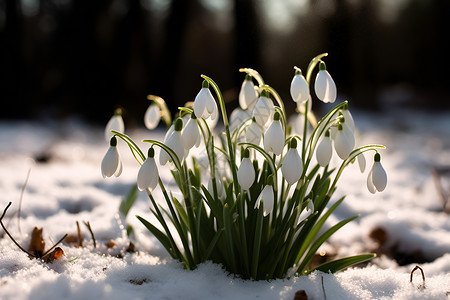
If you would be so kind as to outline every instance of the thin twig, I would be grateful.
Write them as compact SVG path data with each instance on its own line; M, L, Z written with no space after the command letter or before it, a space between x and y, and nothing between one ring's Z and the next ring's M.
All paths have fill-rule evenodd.
M59 244L68 236L67 232L60 240L49 249L41 256L44 257L50 252Z
M80 226L78 221L76 221L77 228L78 238L78 243L79 247L82 247L83 240L81 232Z
M422 277L423 281L423 285L421 286L419 286L419 288L424 289L426 288L425 281L425 277L423 269L417 265L413 268L413 269L410 274L410 283L412 283L413 279L413 275L416 270L419 269L421 272Z
M6 212L11 205L13 203L11 202L10 201L4 210L2 215L0 218L0 224L2 227L4 231L9 237L16 245L18 248L27 254L33 257L35 257L34 255L30 253L21 246L12 236L8 231L4 225L2 221L4 216L5 216Z
M30 176L31 168L29 168L24 184L23 184L19 200L18 215L17 213L18 221L18 230L21 235L20 219L21 217L21 208L22 204L23 196L25 190Z
M324 298L324 300L327 300L326 294L324 286L324 279L322 274L321 278L321 282Z
M94 246L94 250L96 247L96 242L94 234L90 225L89 220L88 222L84 222L84 223L88 229L92 237Z

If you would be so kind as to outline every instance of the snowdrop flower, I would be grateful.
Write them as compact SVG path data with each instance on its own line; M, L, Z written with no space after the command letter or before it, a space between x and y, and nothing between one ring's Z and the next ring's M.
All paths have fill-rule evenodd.
M284 158L281 169L283 176L289 184L293 184L297 182L300 178L302 174L303 170L303 164L300 156L297 150L297 142L296 138L292 138L290 143L288 152Z
M158 183L159 175L157 167L155 161L154 156L155 152L152 146L148 151L148 157L142 165L139 170L137 177L137 185L139 190L142 191L148 189L151 191L155 189Z
M113 175L116 177L120 176L120 175L122 171L122 165L119 152L118 153L117 144L117 140L115 136L113 136L110 140L110 146L103 159L101 165L101 169L103 178L110 177Z
M251 76L247 74L245 77L245 79L242 84L239 94L239 103L241 108L245 110L246 109L252 110L254 107L258 98L258 94L256 90Z
M115 110L114 114L108 122L105 128L105 139L106 141L110 141L111 137L115 135L110 131L114 130L123 133L125 129L124 122L122 118L122 110L119 108Z
M264 144L264 148L267 152L271 152L277 155L281 154L283 150L285 141L284 131L281 124L280 119L280 114L277 112L275 112L273 120L271 124L265 133L263 142Z
M202 88L197 95L194 101L194 112L196 116L206 119L210 117L214 121L218 116L218 109L217 104L214 98L209 89L209 84L205 79L202 84Z
M291 96L294 101L298 104L304 102L308 100L310 96L309 90L309 86L306 80L302 74L300 70L297 69L293 78L291 82L290 91Z
M250 150L246 149L243 153L243 158L237 172L238 182L241 187L243 190L247 190L252 186L255 179L255 171L252 163L249 157L249 151Z
M144 122L147 129L151 130L155 128L156 128L159 123L161 118L161 114L159 106L154 103L150 104L145 113L144 118Z
M310 216L314 211L315 210L313 201L310 198L307 204L306 209L306 210L309 214Z
M335 150L339 157L344 160L347 158L354 147L354 140L353 138L353 143L349 136L344 130L343 128L343 124L339 124L335 139L334 140L334 144Z
M320 166L324 167L328 165L331 159L332 155L332 142L330 136L330 132L328 129L318 146L316 150L316 158Z
M266 216L272 212L274 204L273 176L271 175L270 175L267 180L267 184L262 191L258 197L256 202L255 203L255 209L259 209L261 203L262 201L263 205L264 210L263 215Z
M263 90L253 110L253 116L258 124L261 126L265 126L274 113L275 109L273 103L271 99L269 99L269 93L265 90Z
M201 141L201 136L199 126L197 121L197 117L192 112L191 117L182 131L182 136L184 148L189 151L194 145L198 147Z
M181 132L183 126L183 122L181 118L178 118L175 122L172 134L168 135L166 140L165 145L172 149L178 157L182 164L184 159L185 154L185 150ZM160 165L165 165L170 159L169 154L165 150L161 150L159 158Z
M336 99L337 92L336 87L334 81L326 69L326 64L322 61L319 65L319 71L316 77L315 84L315 90L317 97L321 100L326 103L333 103Z
M380 154L376 153L374 156L374 162L372 168L369 172L367 180L367 186L369 191L374 194L376 191L380 192L384 190L387 184L387 176L386 172L380 162L381 158Z
M245 139L247 143L251 143L255 145L259 145L261 141L262 135L262 128L258 124L255 119L254 117L252 120L252 122L248 128L247 129L245 135Z
M347 105L345 105L345 107L341 110L342 114L345 119L345 121L349 128L354 132L355 130L355 125L354 120L349 110Z
M312 111L312 103L311 96L309 96L307 100L302 102L297 102L297 111L304 115L306 111L306 106L309 113L310 112Z

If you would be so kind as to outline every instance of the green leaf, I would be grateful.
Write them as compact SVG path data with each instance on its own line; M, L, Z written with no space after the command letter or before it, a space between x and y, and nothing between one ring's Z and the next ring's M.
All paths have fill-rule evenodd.
M359 255L347 257L327 262L307 271L306 274L309 274L317 270L320 271L327 273L335 273L346 268L355 264L361 263L367 261L376 257L376 254L361 254L363 255Z
M123 216L125 219L129 212L129 211L135 202L138 197L138 189L136 183L130 190L126 197L122 199L122 200L119 207L119 211Z

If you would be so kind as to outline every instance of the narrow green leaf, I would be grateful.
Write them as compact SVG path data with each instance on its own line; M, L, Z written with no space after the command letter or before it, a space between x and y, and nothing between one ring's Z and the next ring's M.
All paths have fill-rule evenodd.
M327 262L307 271L306 274L309 274L317 270L320 271L327 273L335 273L355 264L361 263L367 261L376 257L376 254L361 254L363 255L359 255L347 257Z

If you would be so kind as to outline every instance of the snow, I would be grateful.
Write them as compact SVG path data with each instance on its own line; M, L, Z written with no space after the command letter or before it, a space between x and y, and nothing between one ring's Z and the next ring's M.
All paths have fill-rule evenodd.
M388 149L382 151L382 163L388 174L388 185L384 193L370 194L366 187L366 177L372 163L372 154L366 154L367 166L363 175L356 164L345 170L339 183L334 199L347 194L346 199L329 220L326 226L331 226L337 221L357 214L361 216L337 232L324 249L341 256L378 251L377 242L369 236L378 227L386 233L386 241L378 252L379 256L366 266L348 269L334 275L317 272L310 275L283 280L263 281L245 281L228 274L217 264L203 263L194 271L185 270L180 263L171 259L158 242L133 216L137 214L152 220L145 192L140 194L126 221L134 227L137 252L126 252L129 241L116 215L119 204L136 180L138 165L125 145L119 142L124 171L119 178L101 178L100 163L108 147L103 136L103 128L97 128L75 119L60 121L0 121L0 207L2 211L9 201L13 202L3 221L11 233L23 247L27 248L32 230L35 226L42 227L47 250L65 234L76 234L78 220L84 239L83 247L61 243L65 256L49 264L35 259L30 259L6 236L0 237L0 299L280 299L293 299L296 291L305 290L309 299L406 299L449 299L450 283L450 215L443 212L440 198L431 174L432 166L450 167L450 114L445 112L429 114L416 112L394 111L381 115L358 111L352 113L358 128L357 145L372 143L385 144ZM160 130L151 133L140 128L126 132L137 141L150 138L162 140L164 132ZM389 256L394 253L410 256L419 253L424 262L401 265ZM30 169L30 176L24 192L19 226L17 216L21 191ZM425 289L419 271L414 272L414 281L410 284L410 271L419 264L426 276ZM95 249L89 232L83 222L90 222L97 242ZM170 183L170 172L160 170L162 179ZM448 188L449 178L444 176L441 183ZM115 247L109 248L105 244L114 240ZM339 162L334 153L333 161Z

